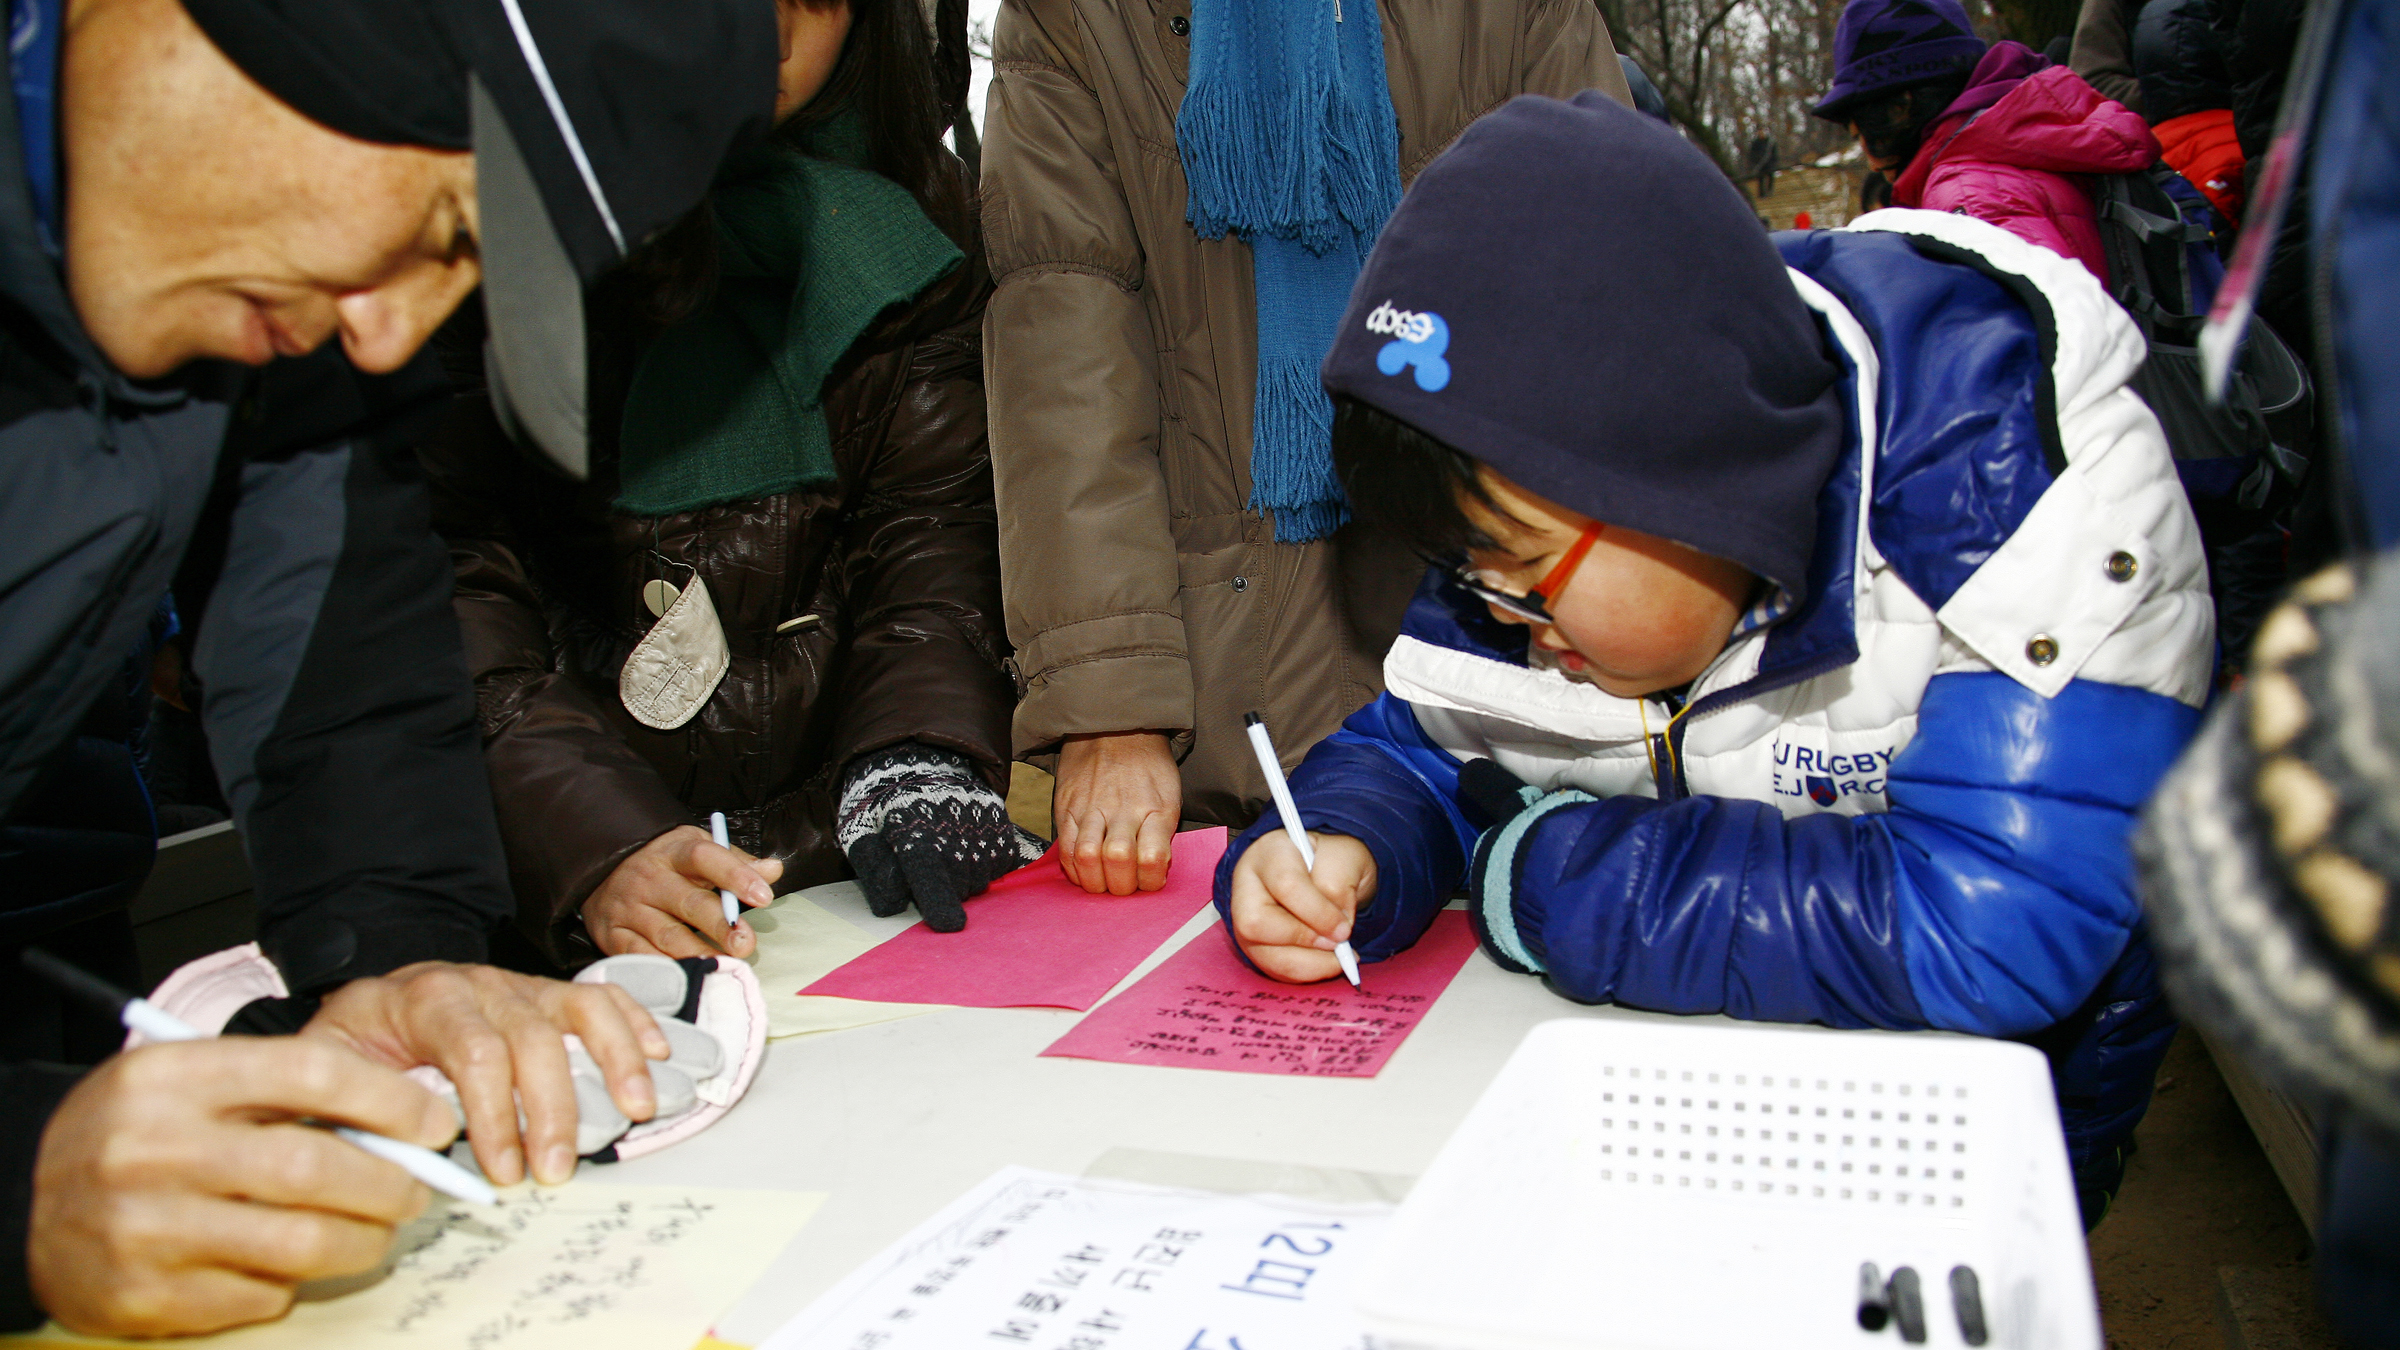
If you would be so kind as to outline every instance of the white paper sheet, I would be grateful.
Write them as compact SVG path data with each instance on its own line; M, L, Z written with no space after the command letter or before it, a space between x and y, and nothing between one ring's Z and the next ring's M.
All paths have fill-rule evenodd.
M511 1188L497 1210L445 1200L401 1232L385 1272L304 1290L304 1298L285 1319L201 1338L137 1344L232 1350L414 1350L690 1350L720 1312L752 1284L821 1203L823 1194L578 1182L561 1189ZM138 1343L88 1340L53 1327L28 1339L30 1345L129 1345Z
M1004 1169L872 1260L767 1340L759 1350L954 1350L963 1346L1028 1350L1369 1350L1348 1298L1347 1285L1380 1236L1391 1206L1319 1204L1272 1196L1240 1196L1066 1176L1013 1167Z
M876 947L876 940L799 893L779 895L771 906L746 912L760 944L752 960L769 1011L769 1039L837 1031L939 1011L940 1005L874 1002L832 997L799 995L798 991Z

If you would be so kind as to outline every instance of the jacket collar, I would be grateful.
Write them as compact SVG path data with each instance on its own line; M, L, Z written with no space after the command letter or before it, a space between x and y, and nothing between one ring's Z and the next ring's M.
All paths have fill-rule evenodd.
M2142 170L2159 157L2158 141L2142 117L2108 100L2066 67L2049 66L1974 88L1948 109L1928 132L1923 145L1892 188L1895 205L1914 206L1922 202L1933 172L1945 161L1976 161L2057 174L2107 174Z
M1743 681L1705 694L1693 710L1736 702L1853 664L1861 656L1856 630L1856 603L1865 571L1859 553L1872 548L1864 528L1864 503L1870 493L1873 473L1877 357L1863 330L1831 294L1795 270L1792 274L1805 302L1816 312L1828 349L1841 367L1840 393L1846 411L1844 448L1817 499L1816 542L1808 574L1808 592L1804 601L1766 629L1755 670Z
M2000 102L2028 78L2054 64L2041 54L2012 39L1994 42L1971 73L1966 88L1942 113L1944 119L1980 112Z

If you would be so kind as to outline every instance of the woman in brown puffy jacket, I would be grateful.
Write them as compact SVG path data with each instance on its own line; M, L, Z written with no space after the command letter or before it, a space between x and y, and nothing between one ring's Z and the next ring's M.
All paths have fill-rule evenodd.
M456 570L455 596L522 923L549 959L572 968L603 954L746 955L756 946L749 924L726 925L718 887L749 903L856 872L879 914L916 904L936 930L963 925L962 901L1041 848L1007 820L1003 799L1012 693L1004 659L979 328L989 287L963 167L942 148L936 62L916 0L779 0L785 53L775 136L729 162L703 209L644 248L591 307L592 473L583 485L553 479L508 446L484 399L462 397L425 459ZM963 94L964 55L953 39L943 71ZM703 824L721 810L735 848L717 847Z

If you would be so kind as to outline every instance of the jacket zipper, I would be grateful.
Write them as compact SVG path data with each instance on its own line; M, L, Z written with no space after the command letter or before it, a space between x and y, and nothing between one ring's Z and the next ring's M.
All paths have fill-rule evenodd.
M1665 784L1661 784L1661 800L1679 800L1692 795L1684 771L1683 747L1689 723L1744 700L1811 679L1851 664L1853 659L1838 652L1769 677L1758 677L1735 686L1707 694L1670 719L1668 726L1657 738L1668 751L1669 776L1676 794L1671 798L1665 795Z

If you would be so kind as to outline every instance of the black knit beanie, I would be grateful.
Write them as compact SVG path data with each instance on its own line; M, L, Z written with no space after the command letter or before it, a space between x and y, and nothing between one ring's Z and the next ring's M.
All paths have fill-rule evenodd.
M1815 501L1845 438L1836 367L1757 217L1714 165L1673 131L1595 91L1566 102L1526 95L1481 119L1421 173L1379 236L1321 372L1328 390L1363 401L1478 459L1525 488L1602 521L1658 535L1738 563L1802 599L1815 535Z

